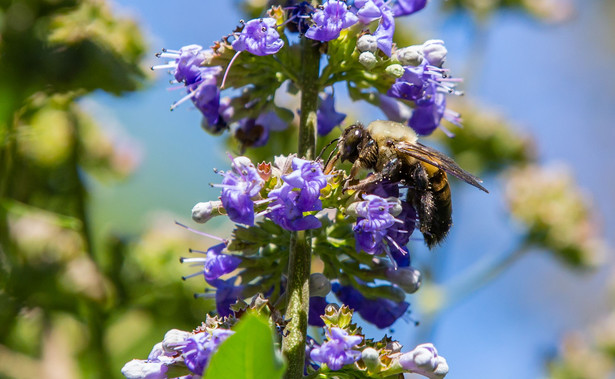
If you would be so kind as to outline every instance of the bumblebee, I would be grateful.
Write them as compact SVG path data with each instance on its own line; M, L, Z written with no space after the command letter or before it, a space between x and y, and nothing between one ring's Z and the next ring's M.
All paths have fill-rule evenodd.
M331 172L337 160L353 162L347 189L364 190L381 181L397 182L408 187L406 199L416 210L420 230L428 247L432 248L444 239L452 226L452 213L451 194L447 172L483 191L489 193L481 184L481 180L462 169L448 156L418 142L418 137L410 127L397 122L377 120L369 124L367 128L359 123L347 127L340 138L331 142L338 143L326 161L325 173ZM374 174L360 180L356 177L361 169L372 169Z

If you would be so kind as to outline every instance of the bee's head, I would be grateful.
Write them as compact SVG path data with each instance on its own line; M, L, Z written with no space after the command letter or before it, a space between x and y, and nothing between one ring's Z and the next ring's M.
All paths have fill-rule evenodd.
M353 162L358 159L363 141L369 134L362 124L358 123L349 126L344 131L340 140L339 148L340 150L340 157L342 162L346 160Z

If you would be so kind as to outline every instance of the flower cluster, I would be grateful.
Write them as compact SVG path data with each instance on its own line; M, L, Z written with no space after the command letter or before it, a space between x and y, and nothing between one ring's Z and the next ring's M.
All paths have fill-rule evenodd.
M213 53L213 50L204 50L200 45L190 45L182 47L178 50L164 50L156 56L162 58L169 58L173 60L163 65L152 66L152 70L165 69L171 70L177 83L183 83L189 94L173 104L171 109L188 100L192 101L196 108L200 110L208 124L213 125L218 125L226 122L220 108L220 91L217 85L217 77L222 71L222 67L218 66L203 66Z
M180 260L198 267L198 271L183 278L203 277L208 287L197 298L215 299L217 314L223 318L197 329L166 342L145 361L127 364L123 372L130 378L167 378L170 368L182 367L195 376L205 375L212 354L232 333L234 323L254 307L268 316L283 340L306 314L297 312L296 301L308 312L308 324L324 327L326 340L320 344L308 338L305 370L309 375L318 370L323 377L336 376L335 371L361 372L360 377L390 377L409 371L436 378L446 374L447 366L431 345L422 345L408 353L401 352L401 345L387 337L380 341L367 340L351 321L353 312L380 328L387 328L410 312L406 296L418 290L422 275L410 265L409 240L417 221L418 198L412 198L412 178L394 181L377 170L371 182L359 179L358 168L364 167L356 156L351 174L334 168L343 147L336 146L325 169L320 159L311 160L316 154L315 134L326 136L345 121L347 115L335 110L334 84L346 81L351 99L364 100L382 108L390 119L405 122L420 134L430 134L444 118L457 122L459 116L446 110L445 94L454 92L455 81L442 66L447 55L443 42L436 40L398 50L394 43L395 18L413 13L425 7L427 0L326 0L317 5L313 2L290 0L283 6L272 6L263 17L241 22L238 28L206 50L195 44L158 55L171 61L154 69L168 69L189 93L172 107L190 99L203 114L203 128L211 132L231 131L242 155L247 148L266 146L274 130L285 134L271 138L276 144L293 133L289 127L300 116L300 137L310 143L299 155L277 156L273 163L256 164L244 155L231 159L231 169L221 173L223 182L211 186L221 188L220 198L194 205L193 220L203 224L215 216L225 215L236 224L231 237L203 251L189 250L204 255ZM322 271L309 276L309 307L292 295L297 289L296 261L299 249L319 257ZM293 95L301 91L302 109L294 111L278 103L284 90ZM302 275L309 271L309 259L302 259ZM299 31L300 45L287 34ZM343 305L328 303L334 295Z
M327 184L327 180L319 163L297 158L292 159L292 167L293 171L289 174L281 177L284 182L282 186L274 190L269 193L269 199L273 200L265 216L270 218L277 224L288 230L299 230L314 229L321 226L320 221L312 214L304 215L304 212L318 211L322 209L322 203L320 199L320 192Z
M184 365L189 369L191 373L198 376L202 375L212 355L223 341L234 333L231 329L213 329L206 331L198 331L194 333L173 329L166 333L163 341L155 345L149 355L147 360L133 360L127 363L122 369L122 374L129 379L159 379L168 378L169 368Z
M350 335L343 329L336 327L332 327L326 331L327 341L320 346L311 350L310 354L310 358L316 362L325 363L332 370L340 370L343 366L356 362L361 356L360 351L352 349L362 342L363 337L358 335Z
M399 77L387 92L388 96L408 101L414 104L414 109L407 123L420 135L428 135L440 126L445 133L450 134L447 130L440 125L443 117L455 125L460 125L460 117L458 113L446 109L446 94L461 94L454 89L459 79L448 77L448 70L442 68L447 52L442 41L438 40L430 40L419 46L411 46L397 51L397 57L403 65L403 75Z

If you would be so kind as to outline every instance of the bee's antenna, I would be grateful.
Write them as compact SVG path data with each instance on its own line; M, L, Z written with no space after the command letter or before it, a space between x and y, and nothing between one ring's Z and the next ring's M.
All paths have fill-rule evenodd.
M321 159L324 152L334 143L338 142L340 138L335 138L337 139L334 139L330 142L322 149L320 153L317 157L316 160L317 160ZM330 160L330 157L329 158ZM327 161L328 163L328 160Z

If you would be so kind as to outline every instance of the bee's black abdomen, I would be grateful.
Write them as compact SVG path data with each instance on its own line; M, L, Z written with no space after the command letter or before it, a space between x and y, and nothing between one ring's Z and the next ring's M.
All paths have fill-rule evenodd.
M408 201L411 201L417 212L419 220L419 228L424 237L425 242L429 248L432 248L440 243L447 236L452 224L452 214L451 193L446 174L443 170L437 170L430 176L422 164L416 164L413 174L413 180L414 188L408 191Z

